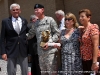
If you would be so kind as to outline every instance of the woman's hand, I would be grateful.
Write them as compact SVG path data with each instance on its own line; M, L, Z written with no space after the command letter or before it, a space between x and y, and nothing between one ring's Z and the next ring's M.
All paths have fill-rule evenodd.
M92 70L97 72L99 68L99 65L97 63L93 63L91 69Z

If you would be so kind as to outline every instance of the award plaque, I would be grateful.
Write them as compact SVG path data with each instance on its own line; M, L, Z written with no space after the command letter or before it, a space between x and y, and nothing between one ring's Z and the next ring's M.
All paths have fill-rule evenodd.
M47 43L49 40L50 35L50 31L49 30L43 31L42 30L41 36L42 34L40 46L43 47L44 47L45 43Z

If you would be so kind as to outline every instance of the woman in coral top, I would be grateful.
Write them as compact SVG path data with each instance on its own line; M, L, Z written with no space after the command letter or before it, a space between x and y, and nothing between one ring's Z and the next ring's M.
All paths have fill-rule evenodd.
M90 75L90 72L93 71L98 71L99 66L97 65L98 57L99 55L100 57L99 52L99 47L98 49L99 45L99 28L97 24L92 24L90 21L91 17L91 13L89 9L83 9L79 11L79 13L80 19L79 17L80 22L84 27L84 29L82 29L81 38L81 42L79 43L81 43L80 47L82 60L83 65L84 75ZM84 73L87 71L88 71L88 73ZM99 73L98 75L100 75Z

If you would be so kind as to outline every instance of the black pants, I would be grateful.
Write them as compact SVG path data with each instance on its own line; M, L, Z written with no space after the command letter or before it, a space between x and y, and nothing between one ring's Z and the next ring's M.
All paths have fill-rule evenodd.
M84 75L90 75L90 73L85 73L87 71L91 71L92 61L93 60L88 60L86 61L82 61L83 66L83 70L84 72L83 71Z
M32 61L31 64L32 62L31 70L31 74L34 75L41 75L41 73L39 65L38 55L36 54L37 55L32 55L31 57Z
M84 75L90 75L90 73L85 73L86 71L89 72L91 71L92 61L92 60L83 61L85 60L82 61L83 67ZM100 75L100 61L100 57L98 58L99 66L99 71L98 69L99 73L95 74L98 75Z

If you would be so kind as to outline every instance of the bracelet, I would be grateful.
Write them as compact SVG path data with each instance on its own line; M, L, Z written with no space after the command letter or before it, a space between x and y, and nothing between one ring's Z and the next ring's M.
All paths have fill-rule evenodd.
M96 64L98 62L93 62L93 64Z

